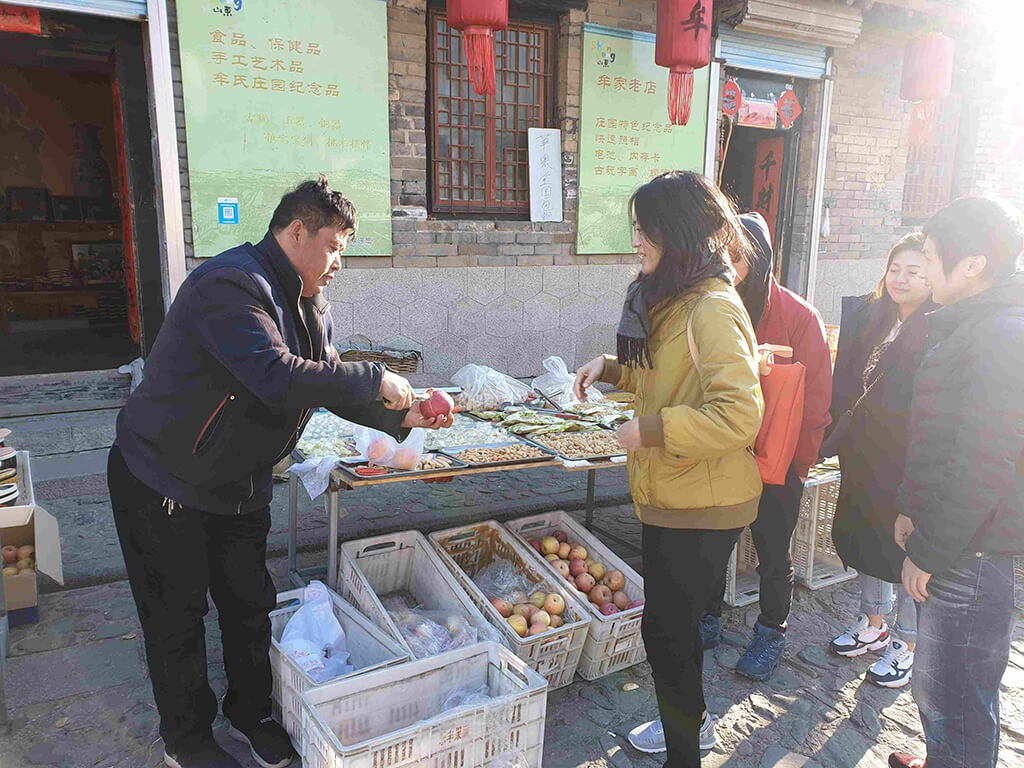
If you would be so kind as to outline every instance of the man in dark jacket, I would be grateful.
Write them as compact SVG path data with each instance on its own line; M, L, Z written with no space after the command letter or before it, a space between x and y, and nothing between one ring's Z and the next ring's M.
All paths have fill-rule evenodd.
M345 418L401 436L408 428L450 426L449 419L423 420L408 381L376 364L342 362L333 346L331 316L321 291L335 276L348 240L358 225L353 205L322 178L304 183L281 199L263 241L230 249L193 270L179 290L146 362L146 375L121 412L107 471L116 526L142 627L167 764L173 768L238 768L238 763L214 742L211 728L219 706L207 679L204 625L208 591L218 608L228 689L222 705L232 736L248 744L256 761L266 768L287 766L295 755L285 731L271 719L270 613L277 597L265 563L274 464L291 452L315 408L325 407Z
M995 768L999 738L999 685L1007 664L1013 625L1013 556L1024 554L1024 338L1024 272L1018 271L1024 241L1018 212L993 197L961 198L935 215L924 227L927 278L939 309L928 316L928 349L915 376L905 475L900 489L896 539L906 552L902 575L904 587L919 604L919 630L913 689L925 731L928 768ZM924 760L897 753L889 757L891 767L923 766Z

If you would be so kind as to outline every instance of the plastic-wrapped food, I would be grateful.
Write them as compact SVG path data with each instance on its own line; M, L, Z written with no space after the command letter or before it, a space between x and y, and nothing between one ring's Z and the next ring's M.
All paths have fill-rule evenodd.
M517 404L525 402L532 394L530 387L500 372L488 367L474 364L470 364L463 367L452 376L451 381L463 390L457 398L457 404L464 410L482 410L495 409L506 403Z
M488 703L491 699L488 686L486 683L476 688L460 687L449 692L442 703L441 711L446 711L464 706L474 706Z
M575 380L575 373L570 373L563 359L556 356L550 356L543 361L543 366L547 372L534 379L532 383L533 388L554 401L559 406L564 408L579 402L573 391ZM605 399L603 394L592 386L587 388L586 393L588 402L601 401Z
M524 602L529 594L537 589L536 583L532 581L509 560L498 559L479 571L473 578L474 584L489 598L498 598L515 603Z
M389 610L390 615L407 643L418 658L428 657L474 644L478 639L477 629L463 616L457 613L448 611L429 611L418 608L409 609Z
M425 438L425 429L413 428L406 439L400 443L388 434L367 427L357 426L355 433L356 446L360 456L369 459L374 465L406 470L415 469L423 453Z

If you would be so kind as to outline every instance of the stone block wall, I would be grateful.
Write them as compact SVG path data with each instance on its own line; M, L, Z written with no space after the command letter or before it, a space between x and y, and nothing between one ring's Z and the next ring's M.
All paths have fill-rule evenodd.
M626 286L634 276L632 268L622 265L532 267L411 268L398 270L343 269L326 290L338 339L362 335L379 344L402 349L415 349L423 352L423 371L449 375L468 362L487 365L516 376L536 375L542 371L541 361L550 354L562 357L571 368L605 352L614 352L614 338Z

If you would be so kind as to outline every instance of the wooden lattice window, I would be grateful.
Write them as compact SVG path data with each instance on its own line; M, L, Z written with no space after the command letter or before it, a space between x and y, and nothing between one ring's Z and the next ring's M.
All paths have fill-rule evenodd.
M960 116L961 96L955 93L938 103L930 141L922 146L911 146L909 150L902 204L902 215L905 224L920 223L949 203L951 192Z
M431 205L433 213L481 213L511 215L529 213L528 127L550 127L553 121L552 61L554 30L551 25L512 22L495 36L496 94L484 96L475 93L469 81L461 33L449 27L443 12L432 12L429 17L430 43L431 143L430 147Z

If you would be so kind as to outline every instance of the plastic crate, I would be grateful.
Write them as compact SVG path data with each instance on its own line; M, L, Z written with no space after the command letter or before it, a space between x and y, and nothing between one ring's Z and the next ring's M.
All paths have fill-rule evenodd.
M273 678L272 699L274 711L301 755L301 705L299 697L304 691L386 667L407 662L410 658L409 652L382 630L374 626L355 609L332 591L328 592L334 604L334 613L344 630L351 663L355 668L353 672L325 683L317 683L283 652L279 642L288 621L301 605L304 589L296 589L277 594L278 603L298 599L299 604L271 612L272 638L269 653Z
M416 605L427 610L438 610L462 616L481 633L480 640L486 640L494 631L424 536L416 530L345 542L339 547L338 588L340 594L380 628L385 628L412 658L419 658L408 644L382 603L390 595L409 595Z
M759 600L760 577L756 569L759 562L750 530L748 526L742 532L727 565L724 601L727 605L734 607L746 606Z
M641 633L642 607L632 608L607 617L594 605L579 593L580 602L585 602L590 611L591 622L578 670L581 677L591 680L633 665L647 659ZM562 578L556 569L527 543L527 539L548 536L560 529L566 533L570 541L584 545L590 556L611 570L620 570L625 578L624 590L632 600L644 600L643 578L587 529L564 511L553 511L506 522L505 526L528 548L535 561L548 571L552 579Z
M836 471L816 473L812 472L812 476L805 485L792 550L795 579L811 590L815 590L856 578L858 573L851 569L846 569L837 553L832 537L832 527L840 486L840 473Z
M305 749L303 755L305 768L397 768L401 766L435 766L439 768L480 768L492 764L501 753L514 750L522 754L532 768L541 767L547 696L547 681L501 645L487 642L310 690L302 696ZM444 699L457 688L476 689L486 684L491 701L443 711Z
M446 565L483 615L500 630L513 652L546 679L552 690L572 683L592 620L576 589L571 590L560 576L555 579L535 561L526 545L520 543L514 535L492 520L432 533L429 538ZM562 596L566 603L563 626L532 637L520 638L471 579L478 571L498 558L512 561L532 582Z

